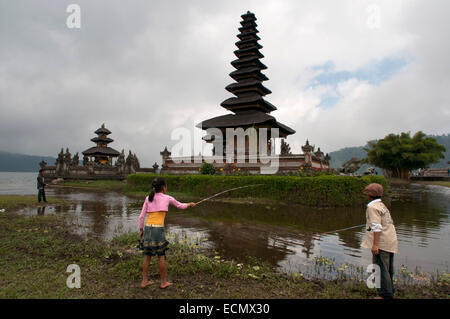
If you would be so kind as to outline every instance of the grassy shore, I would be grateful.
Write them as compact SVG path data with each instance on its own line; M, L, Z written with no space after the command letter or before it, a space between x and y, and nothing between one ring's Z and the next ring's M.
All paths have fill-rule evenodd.
M0 298L370 298L376 295L375 291L367 288L364 282L349 279L341 280L306 280L299 274L288 275L278 273L273 267L254 259L242 264L238 264L232 260L226 260L216 254L205 251L196 243L190 243L183 239L170 238L171 244L167 254L168 276L174 285L166 289L160 289L158 284L159 276L155 258L152 258L149 275L154 284L146 289L140 289L142 255L135 249L137 233L126 234L107 242L82 237L71 233L66 219L58 215L23 217L10 213L1 213L0 218L0 293ZM426 285L397 285L397 298L449 298L449 279L446 275ZM66 270L69 264L78 264L81 270L81 289L69 289L66 285L68 274Z
M125 191L126 183L125 181L115 180L70 180L54 185L48 185L51 187L66 187L79 188L97 190L112 191L123 192Z
M55 198L47 197L47 203L38 203L37 194L36 196L24 195L0 195L0 210L4 209L7 211L16 210L23 207L38 207L43 205L56 204L69 204L70 202Z
M105 180L99 180L95 181L66 181L57 185L53 185L52 187L67 187L85 189L100 191L112 191L119 192L134 198L144 199L149 193L149 191L136 191L127 189L125 181ZM213 199L215 201L231 203L247 203L252 200L256 201L259 203L265 203L269 204L280 203L279 201L275 200L256 198L249 197L245 198L221 198L220 197ZM170 195L175 197L180 200L187 201L197 201L203 198L195 194L184 192L177 192L169 191Z
M380 183L387 187L386 179L381 176L363 176L359 178L350 176L324 175L311 177L291 176L273 176L259 175L237 176L209 175L167 175L145 174L128 174L126 189L132 191L149 191L153 178L161 176L166 180L170 192L177 192L192 193L203 197L207 197L225 190L232 190L232 192L221 195L221 197L246 198L252 197L257 198L275 200L275 201L314 207L340 207L357 206L365 202L365 198L362 193L365 186L373 182Z

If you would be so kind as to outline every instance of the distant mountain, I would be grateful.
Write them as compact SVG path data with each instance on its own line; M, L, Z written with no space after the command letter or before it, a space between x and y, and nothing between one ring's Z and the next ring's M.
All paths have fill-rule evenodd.
M367 146L361 146L357 147L348 147L329 153L330 158L331 156L330 166L335 169L338 169L344 163L354 157L359 159L363 159L367 156L367 152L363 148ZM371 166L367 164L363 164L357 172L362 174L366 168ZM382 169L376 168L377 173L380 175L382 174Z
M331 167L337 169L344 163L349 160L353 157L360 159L365 158L367 155L366 151L364 151L364 147L368 147L367 146L353 147L347 147L334 152L329 153L331 159L330 163ZM446 168L450 166L448 163L450 160L450 134L445 134L443 135L429 135L427 136L435 138L438 143L442 145L446 148L445 158L440 160L441 161L430 166L432 168ZM363 165L358 172L362 173L370 165ZM377 169L379 175L382 171L381 169Z
M441 159L439 163L431 165L432 168L446 168L450 166L449 162L450 160L450 134L436 136L434 135L430 135L430 137L432 137L436 139L437 143L441 144L442 145L446 148L446 152L444 153L445 157L444 159Z
M358 158L359 159L365 158L367 155L366 151L364 151L363 146L358 146L360 147L348 147L329 153L329 155L331 159L330 163L331 167L336 169L338 168L344 163L354 157Z
M19 154L0 151L0 171L13 172L36 172L40 170L39 164L43 159L49 165L54 165L56 158L52 157L42 156L36 156Z

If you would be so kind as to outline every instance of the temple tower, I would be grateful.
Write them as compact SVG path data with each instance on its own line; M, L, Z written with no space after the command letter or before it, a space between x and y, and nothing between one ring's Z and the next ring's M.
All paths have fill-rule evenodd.
M121 154L118 151L108 146L109 143L113 142L113 140L107 136L112 133L106 128L103 123L102 126L94 132L98 136L91 139L92 142L96 143L96 147L92 147L82 152L83 156L93 157L95 162L95 163L105 165L112 165L112 157L117 157Z
M260 137L258 131L258 143L265 143L270 153L270 128L279 128L279 137L284 138L296 132L287 126L276 121L275 117L268 114L278 109L263 97L272 92L261 83L269 79L260 71L268 68L259 60L264 57L259 51L262 47L258 42L260 39L257 34L258 33L255 15L249 11L241 16L242 17L240 32L237 36L239 40L235 43L238 49L233 52L237 58L230 63L236 70L229 74L236 82L227 86L226 90L235 95L220 103L227 110L234 113L220 116L209 119L202 122L196 126L202 129L215 128L220 129L223 137L222 146L224 155L226 147L226 141L233 137L226 136L226 128L241 128L245 130L250 127L256 128L257 132L259 128L268 128L265 142L259 141ZM207 135L203 139L207 142L214 142L215 136ZM249 148L247 137L245 143L245 153L248 154ZM237 143L235 141L234 145L236 154Z

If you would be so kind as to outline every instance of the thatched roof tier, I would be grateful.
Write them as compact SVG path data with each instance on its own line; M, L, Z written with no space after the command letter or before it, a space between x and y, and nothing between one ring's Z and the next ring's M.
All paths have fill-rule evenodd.
M249 11L248 11L240 16L244 20L253 20L253 21L257 20L257 19L254 13L253 13Z
M236 112L235 108L240 110L247 109L263 109L264 111L269 113L278 109L274 105L267 101L263 99L261 95L254 93L250 93L245 95L241 95L238 97L232 97L227 99L221 103L221 106L232 111Z
M256 34L260 32L257 30L255 31L249 31L241 33L240 32L237 36L240 40L244 41L245 40L251 39L258 38L258 40L260 39Z
M93 156L100 155L115 157L120 155L120 152L112 148L108 147L101 147L103 148L96 147L92 147L82 152L83 155L88 156Z
M252 40L256 40L256 41L260 40L260 37L255 33L259 33L257 32L245 32L247 33L242 33L237 35L237 36L241 41Z
M255 22L256 18L255 20L244 20L239 23L241 24L243 28L244 27L252 26L256 28L257 27L257 23Z
M113 139L106 137L94 137L96 138L92 138L91 141L95 143L110 143L114 141Z
M243 26L237 29L241 32L239 33L244 33L253 32L257 33L259 32L256 28L256 23L252 24L253 23L247 23L246 26ZM242 22L241 23L242 25Z
M255 79L261 82L264 81L268 80L268 79L265 75L261 73L257 66L255 67L251 66L253 67L248 67L240 69L234 71L229 74L233 79L239 82L243 80L250 79Z
M267 66L262 63L257 56L250 56L250 57L239 59L237 59L231 62L231 65L237 69L241 69L247 67L255 67L259 69L260 70L267 69Z
M111 134L111 130L110 132L109 130L105 128L104 124L103 123L102 127L101 127L94 132L95 134L100 135L107 135Z
M269 127L279 128L280 132L280 137L284 137L291 134L295 134L295 131L287 126L280 123L272 116L263 112L257 111L252 111L243 113L235 114L229 114L216 117L206 120L196 126L204 130L211 128L226 128L228 127L233 128L240 127L245 128L257 125L261 126L266 125Z
M227 86L225 89L230 92L238 96L239 95L243 93L254 92L255 92L263 96L271 93L271 91L265 87L262 83L256 80L249 80L245 81L241 81L240 83L233 83Z
M257 46L260 50L263 46L256 42L259 40L255 38L246 38L248 39L242 40L235 42L235 45L240 49L247 47L253 46Z
M261 53L260 53L258 48L256 47L249 47L247 48L239 49L234 51L234 54L239 58L243 58L253 56L255 56L261 59L262 58L265 56Z

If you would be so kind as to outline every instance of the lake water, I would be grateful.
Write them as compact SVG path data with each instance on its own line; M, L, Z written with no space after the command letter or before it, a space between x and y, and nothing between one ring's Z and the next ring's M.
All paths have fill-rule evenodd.
M369 250L360 248L364 233L363 227L332 234L318 235L324 232L365 223L365 207L321 209L315 208L307 208L295 205L262 205L256 202L243 204L208 201L190 210L182 211L170 210L166 220L167 233L196 241L225 257L245 262L248 256L256 257L278 266L284 272L304 272L308 260L318 256L333 258L338 264L343 263L355 264L365 268L371 263L371 254ZM399 242L399 252L394 260L397 271L403 264L410 269L431 272L438 270L448 272L450 263L450 188L436 186L412 185L392 188L393 196L387 204L391 211L397 230ZM99 238L109 239L118 234L130 231L136 231L137 220L142 206L142 201L112 192L89 191L66 188L49 188L46 195L71 200L74 204L65 207L59 206L50 206L33 209L25 209L20 212L27 215L48 214L67 214L74 217L74 221L80 227L74 227L74 231L81 233L87 232ZM36 194L36 173L0 173L0 194Z
M36 179L38 175L38 172L34 173L26 172L0 172L0 194L11 194L24 195L37 194L37 183Z

